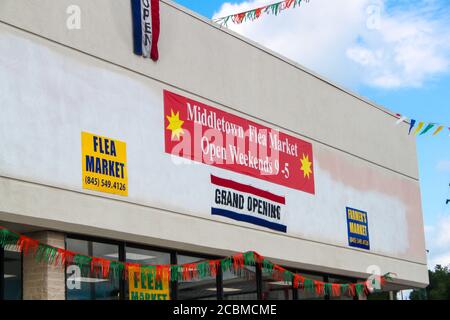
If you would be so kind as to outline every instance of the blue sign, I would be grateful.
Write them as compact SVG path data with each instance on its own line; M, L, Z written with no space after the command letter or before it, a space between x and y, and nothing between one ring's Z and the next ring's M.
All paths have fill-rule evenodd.
M368 221L367 212L347 207L346 210L347 219L348 239L349 246L370 250L370 246L368 225Z

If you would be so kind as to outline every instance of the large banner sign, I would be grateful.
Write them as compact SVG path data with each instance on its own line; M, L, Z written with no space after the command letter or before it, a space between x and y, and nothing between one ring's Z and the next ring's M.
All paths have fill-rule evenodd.
M346 210L347 218L348 240L349 246L370 250L369 234L368 225L367 212L347 207Z
M167 153L257 178L294 189L314 194L314 173L312 144L254 122L179 95L164 90L165 151Z

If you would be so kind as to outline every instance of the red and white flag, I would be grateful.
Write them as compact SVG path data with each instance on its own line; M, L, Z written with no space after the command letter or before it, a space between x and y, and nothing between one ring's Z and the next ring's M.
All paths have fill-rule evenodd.
M133 31L134 53L145 58L150 58L155 61L157 61L159 57L158 48L158 44L160 29L159 0L131 0L133 23Z

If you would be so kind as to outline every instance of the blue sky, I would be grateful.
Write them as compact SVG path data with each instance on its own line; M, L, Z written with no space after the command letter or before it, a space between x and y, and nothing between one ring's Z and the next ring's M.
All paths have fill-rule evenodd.
M228 26L234 30L294 60L303 65L391 110L415 119L440 123L450 127L450 2L442 0L422 0L416 1L394 0L364 0L349 2L322 0L311 0L309 4L287 11L276 17L265 16L255 22ZM446 199L450 199L450 132L446 130L435 138L430 135L417 137L417 147L424 217L430 266L438 263L450 265L450 205L445 205ZM175 0L180 4L208 18L218 17L274 2L270 0L237 0L230 2L218 0L201 1L197 0Z

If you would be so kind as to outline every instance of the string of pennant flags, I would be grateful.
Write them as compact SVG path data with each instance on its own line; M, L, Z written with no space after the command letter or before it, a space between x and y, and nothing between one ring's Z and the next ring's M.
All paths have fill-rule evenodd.
M206 260L178 265L148 265L125 262L84 255L61 248L55 247L23 235L18 234L0 226L0 248L14 249L26 256L31 255L38 262L58 266L77 265L82 270L90 271L90 275L105 279L110 277L128 279L129 274L147 278L150 273L158 280L175 282L182 281L199 280L216 276L218 271L229 271L239 275L243 274L247 267L254 267L259 265L262 271L278 281L282 281L298 289L313 293L319 296L327 295L335 297L340 296L358 296L367 295L373 291L374 285L379 284L379 289L396 275L392 273L387 273L382 276L372 275L369 280L352 283L331 283L315 280L292 272L270 261L264 257L253 251L238 253L232 256L221 259Z
M410 135L419 136L427 134L432 134L432 136L436 136L445 130L443 129L448 129L450 134L450 127L442 124L434 123L427 122L409 118L400 114L396 114L396 126L406 121L409 121L409 127L408 134Z
M257 8L218 18L213 20L215 22L221 25L226 27L230 21L235 24L240 24L244 22L251 21L258 19L263 15L277 15L284 11L288 9L293 9L300 6L301 3L304 2L308 3L310 0L285 0L267 5Z
M310 0L284 0L257 8L233 14L212 20L223 26L227 26L229 22L236 24L240 24L247 21L253 21L265 14L270 14L277 15L287 9L293 9L300 6L302 2L308 3ZM406 117L400 114L396 114L397 119L396 124L398 125L403 122L409 120L409 128L408 135L421 136L427 134L432 134L432 136L436 136L447 129L448 129L450 135L450 127L442 124L426 122Z

